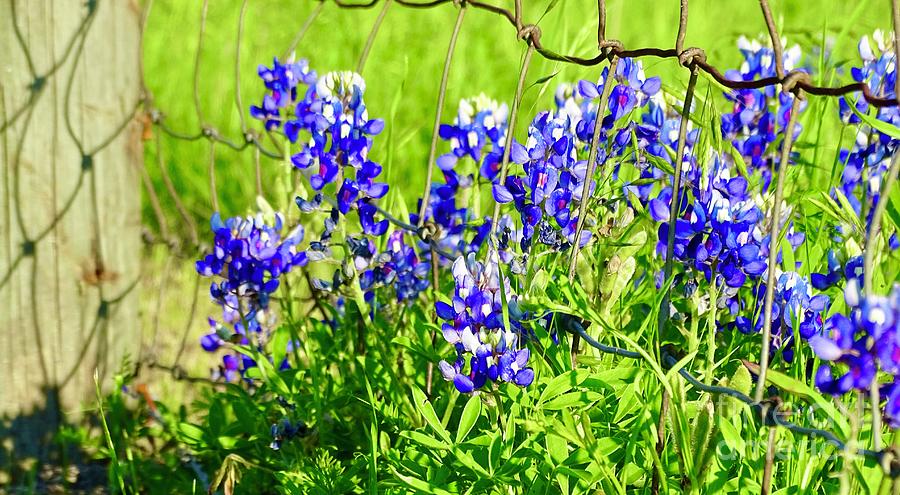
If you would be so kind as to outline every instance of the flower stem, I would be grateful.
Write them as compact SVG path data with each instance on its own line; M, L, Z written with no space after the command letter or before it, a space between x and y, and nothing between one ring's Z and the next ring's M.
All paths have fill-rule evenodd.
M760 361L760 369L754 398L758 402L762 400L765 388L766 374L769 362L772 316L776 278L775 273L781 232L780 227L781 204L783 199L784 181L789 163L791 147L798 114L800 110L799 105L802 93L798 91L794 96L790 116L785 132L781 155L776 174L776 187L771 219L765 300L763 319L763 326Z

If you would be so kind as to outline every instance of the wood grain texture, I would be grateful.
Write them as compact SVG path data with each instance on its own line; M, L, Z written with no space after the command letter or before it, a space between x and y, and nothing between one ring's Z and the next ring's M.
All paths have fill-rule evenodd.
M82 0L0 0L0 124L7 127L0 134L0 315L0 371L5 376L0 389L0 415L7 430L26 430L43 438L57 422L93 401L93 372L96 367L103 377L117 370L126 354L136 356L139 344L136 280L139 274L140 240L140 189L138 167L143 160L139 125L130 118L139 97L139 12L129 0L100 0L89 24L82 26L89 11ZM40 91L30 90L34 82L33 71L46 78Z

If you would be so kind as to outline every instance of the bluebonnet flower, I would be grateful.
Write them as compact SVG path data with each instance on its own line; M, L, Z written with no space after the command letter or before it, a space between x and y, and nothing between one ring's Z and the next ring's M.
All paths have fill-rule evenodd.
M781 351L785 361L789 362L793 360L794 347L799 339L806 340L820 333L823 328L823 314L827 311L830 301L826 295L813 295L808 280L795 272L781 272L776 279L771 320L772 353ZM755 316L755 322L744 316L738 316L735 320L735 327L744 333L761 332L763 327L766 286L764 282L756 287L752 311Z
M309 430L306 424L302 421L293 422L287 418L282 418L281 420L271 425L270 432L272 439L269 447L273 450L280 450L283 442L289 441L293 438L306 435Z
M451 152L438 157L437 164L440 169L446 172L454 169L459 159L468 156L479 166L481 176L491 181L495 178L499 171L502 158L507 129L508 108L506 104L499 104L482 93L476 97L460 101L457 115L452 124L442 124L439 129L440 139L450 142Z
M221 322L213 318L208 318L210 331L201 337L200 342L202 348L208 352L214 352L227 342L245 345L249 343L246 338L249 333L259 333L263 329L259 322L272 319L263 315L264 309L251 309L247 303L241 301L235 294L228 294L220 304L222 312ZM245 316L250 312L250 317Z
M588 162L578 159L575 137L570 133L571 125L570 117L564 114L554 115L549 112L540 112L529 127L529 137L524 145L514 141L511 153L512 161L523 166L525 176L509 175L504 184L493 184L493 198L500 203L514 202L523 224L522 241L522 251L528 251L535 236L539 242L556 249L565 249L575 242L577 221L577 208L581 201ZM589 241L592 232L585 230L579 241L582 246ZM588 192L593 193L595 186L593 179Z
M405 243L403 231L395 230L390 234L385 251L377 256L356 256L356 268L360 273L360 288L366 292L367 298L371 300L374 288L382 286L389 286L393 287L398 302L413 302L421 292L429 286L428 275L430 271L430 265L426 260L422 260L411 246ZM374 253L374 243L366 248L367 253Z
M856 135L853 145L848 149L840 149L840 160L843 165L840 187L833 191L832 196L843 195L865 223L867 232L876 206L880 198L882 180L889 167L891 158L899 148L900 141L865 124L851 111L846 97L840 97L840 113L844 122L856 125ZM885 97L894 97L894 87L896 76L896 64L892 37L885 37L880 31L876 31L873 37L875 44L874 50L868 36L863 37L859 44L859 53L863 62L862 67L851 68L851 74L856 81L865 83L875 94ZM893 107L878 108L875 118L893 126L900 126L900 109ZM868 105L860 94L856 94L856 105L860 112L868 112ZM893 232L888 243L893 250L900 247L897 233ZM839 238L846 236L845 227L838 227Z
M259 351L263 351L271 331L273 320L269 315L270 310L257 309L253 312L251 317L241 316L245 309L239 309L240 302L237 298L229 297L230 301L222 305L223 315L221 323L213 318L208 318L210 332L201 337L200 344L204 351L214 353L224 346L226 342L246 346L255 346ZM229 351L222 356L222 362L213 374L213 379L222 379L227 382L233 382L239 377L246 377L246 372L257 365L253 358L238 351ZM283 369L289 367L286 357L282 364Z
M889 295L863 295L863 267L862 256L849 259L842 272L846 282L844 288L844 299L849 309L847 314L836 313L829 318L823 331L810 339L810 344L817 356L824 362L816 373L816 385L821 391L838 396L854 390L865 391L875 384L881 389L881 396L885 402L884 419L893 428L900 428L900 285L895 284ZM893 376L890 383L880 385L876 382L879 372ZM830 273L839 272L840 267L830 266Z
M762 172L764 191L768 188L774 167L778 159L778 143L777 137L783 134L789 120L793 99L791 95L780 93L776 94L775 86L768 86L762 89L738 89L725 93L726 97L734 103L732 111L722 116L721 123L723 138L730 140L745 163ZM757 40L750 41L741 36L737 44L745 60L739 70L728 70L725 75L729 80L749 81L776 76L774 53L771 48L762 46ZM798 45L793 45L784 52L783 60L785 72L800 68L802 53ZM801 126L798 122L795 127L795 139L801 131ZM800 111L804 111L805 105L801 103Z
M688 201L687 193L681 201L682 210L674 223L675 234L674 257L702 273L708 282L713 282L719 287L736 289L743 286L748 277L755 279L762 275L767 266L766 249L763 242L764 237L760 225L764 217L761 210L749 195L747 181L742 177L732 177L728 168L722 162L715 160L708 176L702 176L700 183L687 184L694 201ZM664 187L658 196L649 202L649 210L653 219L659 221L657 251L663 258L666 254L669 229L673 228L673 223L669 217L672 192L671 187Z
M621 58L616 67L616 72L613 77L617 84L612 88L607 105L610 112L609 118L613 121L620 119L637 107L643 106L653 96L659 92L662 80L658 77L647 78L644 73L642 64L639 60L628 58ZM595 84L589 81L583 80L578 83L578 94L587 99L599 98L609 73L608 67L602 71L600 81Z
M210 292L213 298L223 304L227 302L228 296L232 295L242 300L252 300L253 309L268 307L269 295L279 287L279 276L297 266L304 266L307 261L307 254L297 248L303 238L303 228L299 225L282 239L283 221L281 214L275 214L274 224L268 225L261 214L245 218L236 217L223 221L219 213L212 215L211 226L214 233L214 244L212 252L196 262L197 272L204 276L221 278L220 282L212 282Z
M829 318L822 332L810 338L810 344L817 356L824 362L816 373L816 385L821 391L834 395L841 395L852 390L865 391L872 385L879 371L892 375L895 379L884 388L886 402L885 417L890 425L895 428L900 427L900 400L897 389L898 377L900 373L900 303L900 285L895 285L889 296L878 295L862 296L859 283L848 283L844 290L845 300L850 310L848 315L837 313ZM837 369L845 370L837 377Z
M201 346L208 352L215 352L226 342L244 345L253 345L262 353L274 323L274 316L269 309L270 295L277 290L282 275L307 263L307 254L297 248L303 238L303 229L299 226L282 238L283 220L280 214L275 214L273 224L266 223L262 214L245 218L237 217L223 221L218 213L212 216L211 225L214 235L213 252L195 263L199 274L221 280L211 282L210 293L213 299L222 309L222 320L209 319L211 331L200 339ZM251 357L238 353L225 355L217 375L229 381L257 365ZM280 366L287 366L286 359Z
M607 107L609 111L601 123L600 142L597 159L598 163L602 163L606 160L607 144L617 145L621 154L622 142L629 140L634 125L632 121L617 126L617 122L637 108L642 108L655 102L657 106L663 102L660 91L660 77L645 77L641 61L625 58L619 61L613 79L615 85L611 91ZM556 94L557 110L554 117L566 119L570 125L570 134L575 137L577 148L581 151L588 152L597 122L598 100L609 74L609 69L605 67L597 84L586 80L580 80L575 86L561 85ZM613 127L617 127L616 135L611 138Z
M364 101L365 83L360 75L349 71L328 73L318 77L310 70L305 62L285 67L276 63L274 69L260 68L260 75L272 94L266 96L263 107L251 107L251 114L267 121L284 122L283 129L285 135L292 144L300 141L300 149L291 156L291 162L307 176L311 187L319 192L328 184L336 183L338 208L341 214L347 214L351 209L360 208L360 222L364 232L373 235L382 235L386 229L386 222L374 222L372 209L363 205L382 197L388 192L388 185L377 180L383 167L367 158L374 137L384 129L384 120L370 118ZM308 87L299 99L298 85L303 84Z
M843 275L842 266L834 250L829 250L827 254L827 273L812 273L810 276L810 282L817 290L825 290L837 284L842 279Z
M471 227L474 217L468 208L457 203L462 190L472 185L473 179L471 175L462 177L453 170L442 171L445 182L432 184L427 203L424 222L431 222L437 231L432 233L432 238L439 248L447 252L458 255L469 252L470 248L465 239L466 230ZM410 213L409 220L412 225L419 225L419 213L424 199L420 198L415 212ZM431 247L424 242L420 244L422 250L428 251Z
M467 258L460 257L454 262L452 270L455 283L455 291L451 303L436 302L436 310L439 317L445 321L442 328L444 338L456 348L457 356L453 364L441 360L439 367L445 379L452 382L461 393L469 393L482 388L488 381L514 383L520 386L529 386L534 378L534 371L527 366L530 354L527 348L520 346L521 326L515 318L517 303L508 279L501 279L497 258L489 261L487 266L475 260L473 254ZM501 283L503 283L509 309L511 328L504 328L502 305Z
M851 75L855 81L865 83L874 94L887 97L893 96L895 85L896 72L895 55L893 49L894 42L893 33L875 30L871 39L867 36L863 36L858 43L858 52L863 63L861 67L851 67ZM844 122L852 124L858 124L862 121L851 111L847 98L842 96L839 100L841 117ZM868 104L857 92L853 97L857 101L856 107L861 113L865 113L869 108ZM895 110L891 114L896 114L896 107L889 107Z
M284 64L279 63L277 56L271 68L261 65L257 68L259 76L263 81L268 92L263 99L262 106L250 106L250 116L263 121L266 129L271 131L280 127L284 116L280 113L298 101L298 84L310 85L316 81L316 73L310 69L306 60L302 59L296 62L291 58Z
M640 173L634 180L627 180L623 187L629 203L634 195L642 204L646 204L655 183L668 176L653 163L659 159L672 165L680 127L681 116L667 105L660 91L660 79L656 77L646 78L639 60L622 59L617 67L615 79L617 85L612 89L608 106L610 113L603 119L597 158L599 164L606 162L609 156L619 156L612 171L613 178L619 179L622 163L631 163ZM602 90L608 71L604 71L598 84L580 80L576 89L570 91L565 88L557 96L558 112L577 117L574 133L584 150L589 149L596 121L596 108L593 104ZM690 177L696 175L696 160L693 156L692 149L698 138L699 132L689 121L682 167ZM641 108L640 118L622 122L622 118L636 108Z
M634 196L645 206L655 185L663 179L671 181L671 175L665 172L655 165L655 161L661 160L674 167L681 120L680 115L661 98L651 98L641 118L641 123L632 122L616 132L612 145L612 154L623 157L616 165L614 171L615 177L619 176L621 163L631 163L639 172L637 180L623 186L630 202ZM699 137L700 129L694 127L689 120L681 166L684 181L699 181L699 169L693 149Z

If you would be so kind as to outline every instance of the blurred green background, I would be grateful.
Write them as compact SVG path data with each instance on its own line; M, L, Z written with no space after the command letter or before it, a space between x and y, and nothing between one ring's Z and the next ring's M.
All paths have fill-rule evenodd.
M366 99L371 117L386 118L395 152L387 164L386 135L373 145L372 158L385 164L394 178L403 177L402 189L408 204L412 205L423 182L441 72L456 12L450 3L429 9L410 9L394 3L387 13L363 74L367 81ZM171 128L191 134L200 130L193 98L194 64L203 2L156 0L147 21L144 52L147 84ZM524 47L505 18L477 9L468 9L449 79L444 121L452 120L459 99L483 93L511 104ZM796 1L772 0L774 17L789 45L799 43L814 64L818 55L807 48L827 45L836 64L856 57L856 42L861 35L890 27L888 0L851 2L839 0ZM235 56L241 1L209 2L199 73L199 100L207 123L237 142L242 142L240 116L235 100ZM238 70L244 108L259 101L264 90L255 72L258 64L271 64L272 56L281 56L319 2L315 1L252 0L248 2ZM686 46L703 46L711 63L723 70L736 67L740 58L735 42L740 35L756 38L767 32L756 0L691 0ZM382 4L370 9L343 9L328 2L298 45L295 53L319 72L354 68ZM596 3L589 0L524 0L525 19L541 26L543 44L554 51L591 56L596 52ZM677 29L679 1L608 0L608 37L620 39L628 47L672 47ZM161 154L187 207L202 225L211 212L207 174L210 145L205 139L186 143L163 136ZM244 214L255 194L252 151L235 152L219 144L215 154L218 190L224 215ZM599 69L552 62L536 56L529 72L528 83L556 73L547 84L528 89L519 126L526 126L537 109L551 106L553 90L561 82L598 78ZM649 75L662 75L669 90L683 91L687 72L671 59L644 58L644 66ZM146 145L147 164L158 191L164 191L156 166L156 148L151 140ZM720 91L701 80L700 92L717 96ZM263 156L262 173L270 180L274 169ZM179 226L176 210L166 207L166 216ZM261 130L260 122L247 118L247 126ZM147 204L144 217L153 225L152 212ZM512 10L512 1L496 2ZM849 82L849 73L837 77Z

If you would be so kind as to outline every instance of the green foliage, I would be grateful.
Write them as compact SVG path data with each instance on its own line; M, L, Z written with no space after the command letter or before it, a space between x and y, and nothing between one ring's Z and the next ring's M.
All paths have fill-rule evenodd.
M755 365L739 358L759 355L759 337L715 330L717 309L706 291L678 300L668 328L656 328L663 293L648 282L660 267L653 223L638 201L626 202L618 193L634 171L622 166L619 178L601 181L597 197L618 199L591 205L598 235L578 259L576 285L567 280L568 257L543 252L514 287L525 310L575 315L586 322L590 335L602 342L640 352L640 359L626 359L585 348L572 368L569 353L571 335L555 320L548 329L528 321L536 337L531 353L537 379L529 388L502 387L463 397L435 371L431 394L427 396L426 367L451 353L434 321L431 294L412 306L380 305L372 318L360 293L343 315L323 301L306 302L297 288L281 302L285 321L273 337L273 349L283 349L288 341L300 341L290 358L300 366L284 371L259 355L252 385L199 386L193 403L154 402L129 376L118 377L110 393L96 400L103 436L68 430L66 437L109 464L110 490L128 493L260 493L649 493L656 477L661 493L758 493L768 433L745 404L697 391L678 375L679 368L749 394ZM403 188L393 188L382 204L404 219L418 193L428 150L445 34L452 20L449 9L396 10L388 15L365 74L378 80L367 92L370 114L387 116L388 147L378 149L388 183L404 180ZM829 196L836 176L821 166L845 141L832 104L813 101L805 114L801 165L792 170L797 229L809 233L805 249L784 255L785 267L801 261L804 274L824 269L824 252L833 245L823 225L845 225L851 250L859 250L865 230L845 198ZM481 91L501 100L512 96L520 44L491 17L474 11L467 17L451 77L448 103ZM200 11L192 2L155 2L145 54L151 89L178 129L197 126L186 71L166 69L171 53L192 54L197 31L189 29L154 37L168 24L193 25ZM845 458L824 442L779 430L778 445L789 453L775 465L775 494L836 492L844 466L853 486L875 491L882 475L869 461ZM226 135L240 135L239 115L230 103L234 82L220 75L233 64L231 25L236 25L236 5L211 2L201 76L201 102L209 120ZM872 435L867 425L851 424L844 410L857 404L837 404L813 389L799 359L793 364L776 361L766 376L795 410L791 419L809 427L825 427L846 440L857 431L860 442ZM287 45L293 29L313 7L313 2L290 5L268 0L252 3L244 39L240 80L247 102L259 96L251 67ZM375 12L339 10L329 3L297 51L325 69L353 67ZM836 34L838 60L853 52L849 28L814 16L854 19L861 33L880 23L861 8L835 1L819 9L783 1L784 24L812 28L790 36L820 45L824 36ZM632 45L669 46L677 3L609 2L612 14L608 29ZM545 45L590 52L593 24L585 23L584 2L553 0L526 5L530 18L541 18ZM163 139L162 154L192 214L205 224L209 206L201 163L209 145ZM721 19L758 19L756 3L729 5L728 15L718 14L722 2L710 0L691 7L709 18L697 27L692 20L689 43L704 46L720 68L735 62L734 36L723 36ZM235 155L219 146L216 159L223 210L238 214L255 194L244 178L252 166L249 153ZM536 108L556 82L598 78L595 71L536 59L522 108ZM716 103L720 87L701 79L694 125L704 130L699 148L723 150ZM272 426L284 420L305 425L304 433L273 448ZM686 79L680 66L648 63L647 69L681 85ZM886 220L900 226L900 193L894 191ZM662 347L685 350L673 368L663 366ZM264 185L276 183L277 166L263 160ZM735 33L764 29L734 25ZM148 163L155 163L157 150L148 147ZM896 255L884 262L897 274ZM154 183L164 190L158 172L151 168ZM684 91L678 86L665 89L676 96ZM747 178L758 189L759 175ZM609 162L604 177L619 163Z

